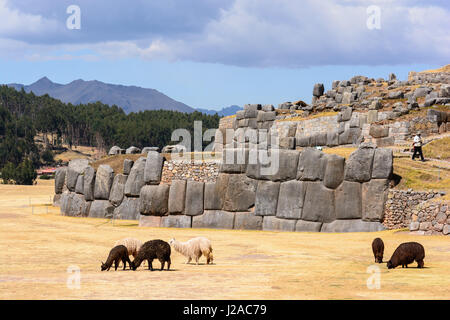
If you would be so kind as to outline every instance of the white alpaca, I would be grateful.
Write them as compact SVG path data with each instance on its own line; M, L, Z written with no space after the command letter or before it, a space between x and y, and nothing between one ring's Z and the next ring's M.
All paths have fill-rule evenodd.
M185 242L181 242L174 239L169 240L169 244L174 247L175 250L183 255L189 259L186 262L187 265L194 258L198 266L198 261L202 254L206 257L207 261L206 263L208 264L213 262L213 258L211 242L207 238L201 237L196 237Z
M128 252L128 254L133 256L135 259L139 250L142 245L142 243L140 240L133 238L125 238L117 241L116 240L115 246L122 245L123 245L127 248Z

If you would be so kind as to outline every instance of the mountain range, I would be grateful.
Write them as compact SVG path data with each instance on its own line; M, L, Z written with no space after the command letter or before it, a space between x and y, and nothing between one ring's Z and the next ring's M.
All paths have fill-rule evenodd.
M173 99L155 89L144 88L135 86L129 86L110 84L95 80L89 81L80 80L75 80L65 85L53 82L45 76L37 81L29 85L13 83L7 85L21 91L22 87L27 92L32 92L38 96L46 94L63 102L75 104L73 105L92 103L99 101L105 104L112 105L116 105L122 108L126 113L143 111L148 110L157 110L162 109L189 113L197 111L212 115L216 113L220 116L231 115L242 108L235 106L226 107L219 111L206 109L196 109Z

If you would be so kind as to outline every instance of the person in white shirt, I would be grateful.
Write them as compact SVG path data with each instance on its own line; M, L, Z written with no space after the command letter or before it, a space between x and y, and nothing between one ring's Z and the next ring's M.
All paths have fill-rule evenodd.
M421 161L425 161L424 158L422 150L422 143L421 132L419 131L413 139L413 144L414 152L413 150L412 160L415 160L416 155L418 155L421 157Z

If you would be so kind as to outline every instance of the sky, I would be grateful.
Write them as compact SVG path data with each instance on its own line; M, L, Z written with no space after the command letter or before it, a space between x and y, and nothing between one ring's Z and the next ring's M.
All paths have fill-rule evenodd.
M371 0L190 0L135 0L131 1L97 0L0 0L0 83L18 83L29 84L45 76L58 83L68 83L76 79L97 80L110 83L154 88L177 100L197 108L219 109L232 105L243 105L247 103L277 104L301 99L310 103L314 83L324 83L326 91L334 80L348 79L355 75L387 78L392 71L400 80L406 80L408 72L436 68L450 63L450 2L446 0ZM79 11L72 11L74 4Z

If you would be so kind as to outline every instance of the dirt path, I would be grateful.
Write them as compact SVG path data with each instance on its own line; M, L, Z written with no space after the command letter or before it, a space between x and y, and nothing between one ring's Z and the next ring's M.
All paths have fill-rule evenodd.
M0 273L0 299L450 299L450 238L435 236L412 236L407 233L392 232L337 234L188 229L138 228L135 221L123 221L113 226L105 220L96 219L61 217L56 209L46 212L46 208L37 206L32 215L29 203L46 203L54 190L50 181L33 187L0 186L0 259L2 266ZM206 236L212 240L215 259L215 265L184 265L185 258L176 252L172 253L173 271L148 271L142 268L135 271L100 272L100 261L105 259L115 240L131 235L145 241L158 238L168 241L172 236L183 241L195 236ZM420 241L426 248L425 269L415 268L388 270L384 264L379 265L380 289L368 290L367 281L370 276L366 269L373 264L370 241L377 236L382 237L386 245L385 260L389 258L398 244L407 241ZM81 285L79 289L68 288L67 282L73 274L66 272L71 265L81 269ZM155 261L154 266L159 267L159 262Z

